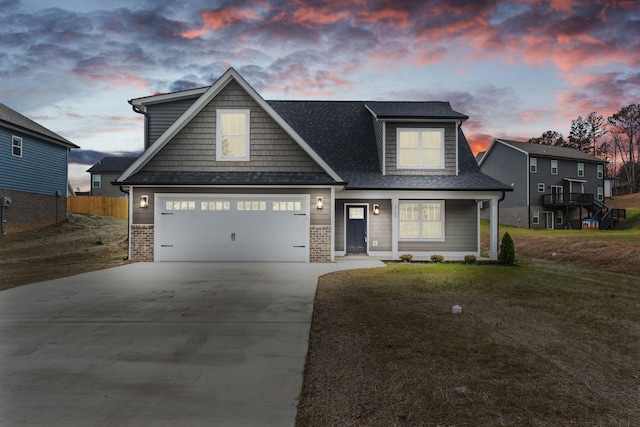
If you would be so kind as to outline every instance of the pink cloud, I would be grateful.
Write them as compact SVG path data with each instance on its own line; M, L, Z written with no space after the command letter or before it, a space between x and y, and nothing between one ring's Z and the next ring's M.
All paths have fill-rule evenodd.
M240 8L232 7L230 8L224 8L213 10L205 10L201 13L202 21L202 27L198 29L186 30L180 33L180 36L188 39L192 39L209 33L213 31L224 29L239 22L255 20L258 15L257 10L247 7Z

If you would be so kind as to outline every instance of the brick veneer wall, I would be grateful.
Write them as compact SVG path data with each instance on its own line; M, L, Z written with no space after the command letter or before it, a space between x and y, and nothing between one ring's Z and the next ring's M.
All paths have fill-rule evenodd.
M321 263L327 263L331 262L331 225L311 225L310 230L310 262Z
M134 262L154 262L154 225L134 225L131 226L131 250L130 259Z
M66 221L66 210L67 200L65 196L48 195L0 189L0 196L10 197L13 200L11 206L5 208L5 233L7 234L36 229Z

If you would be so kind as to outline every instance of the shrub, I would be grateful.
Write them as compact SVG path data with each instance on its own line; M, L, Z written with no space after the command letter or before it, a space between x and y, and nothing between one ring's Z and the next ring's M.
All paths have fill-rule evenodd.
M511 237L508 232L503 236L499 252L498 260L500 264L504 264L511 265L515 263L515 250L513 241Z
M472 255L465 255L464 259L464 263L467 264L475 264L476 262L476 256Z
M401 261L406 262L411 262L413 257L411 254L404 254L399 257Z
M435 263L439 263L444 261L444 257L441 255L432 255L431 257L431 261Z

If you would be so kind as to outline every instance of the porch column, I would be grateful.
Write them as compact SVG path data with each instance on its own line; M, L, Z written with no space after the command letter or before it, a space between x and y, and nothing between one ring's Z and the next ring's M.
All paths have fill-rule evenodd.
M498 213L498 200L494 197L490 202L490 244L489 255L491 260L498 260L499 242L498 244L499 238Z

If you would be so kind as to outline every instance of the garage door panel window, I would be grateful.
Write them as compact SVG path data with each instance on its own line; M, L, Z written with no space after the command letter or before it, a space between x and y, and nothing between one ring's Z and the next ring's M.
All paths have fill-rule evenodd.
M231 211L231 203L228 201L202 201L201 204L201 211Z
M405 201L399 203L399 236L401 240L423 240L440 241L444 239L444 201Z
M238 201L236 205L237 211L266 211L266 201Z
M275 201L273 202L272 203L272 210L275 211L299 211L303 208L301 202L285 201Z
M194 200L189 201L179 200L166 200L165 203L165 210L170 211L179 211L192 210L196 210L196 201Z

